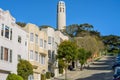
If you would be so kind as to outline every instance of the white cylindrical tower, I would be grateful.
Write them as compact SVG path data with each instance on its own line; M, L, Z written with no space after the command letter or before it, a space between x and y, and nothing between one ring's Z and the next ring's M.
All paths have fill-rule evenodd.
M63 1L59 1L57 5L57 28L58 30L62 30L66 29L66 11L65 2Z

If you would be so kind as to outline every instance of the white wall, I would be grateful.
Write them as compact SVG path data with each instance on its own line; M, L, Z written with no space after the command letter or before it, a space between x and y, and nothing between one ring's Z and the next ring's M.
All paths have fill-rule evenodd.
M28 46L26 45L25 47L25 43L27 40L27 32L26 32L19 27L19 26L15 24L15 19L10 15L9 11L3 11L4 10L0 9L0 50L2 45L4 47L12 50L12 62L7 61L3 60L0 59L0 77L1 75L3 76L1 77L0 78L0 80L7 80L5 79L8 73L17 73L17 69L18 59L17 60L18 54L21 55L21 58L26 59L28 59L27 52ZM1 36L2 23L3 24L7 26L12 29L12 40L8 40L10 39L3 37L5 36ZM21 43L18 43L18 35L21 36ZM0 51L1 53L1 49Z

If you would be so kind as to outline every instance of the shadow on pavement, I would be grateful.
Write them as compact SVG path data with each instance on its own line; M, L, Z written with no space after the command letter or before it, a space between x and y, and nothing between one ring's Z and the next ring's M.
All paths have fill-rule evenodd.
M85 69L89 70L111 70L112 68L112 67L108 65L109 66L99 67L91 67Z
M113 72L110 72L106 73L102 73L94 74L90 76L89 77L76 79L77 80L112 80L113 74Z
M91 70L111 70L112 68L112 63L110 62L113 62L114 57L106 57L109 59L105 60L101 60L94 62L95 63L90 65L93 67L86 67L86 69ZM102 66L102 67L101 68L101 66Z

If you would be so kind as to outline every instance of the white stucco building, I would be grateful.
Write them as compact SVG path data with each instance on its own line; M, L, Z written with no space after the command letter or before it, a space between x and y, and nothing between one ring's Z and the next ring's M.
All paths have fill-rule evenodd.
M46 28L41 28L41 30L46 32L48 37L48 41L47 39L48 43L47 46L48 44L48 71L54 73L56 78L58 75L59 77L58 63L56 59L57 52L58 46L60 43L61 42L65 40L68 40L69 39L67 35L66 37L61 31L55 31L53 28L49 27L44 27Z
M28 59L27 52L28 54L27 50L28 52L27 48L28 50L27 41L27 32L21 29L15 22L16 22L15 18L13 18L9 12L10 11L3 11L1 8L0 11L0 80L6 80L7 75L10 73L16 73L17 75L17 68L18 60L22 58L23 59Z
M47 42L48 40L47 44L48 54L48 70L49 72L53 72L54 71L53 67L55 59L54 55L55 57L55 40L54 42L55 36L55 32L53 28L49 27L45 28L41 28L41 30L46 32L48 37L47 40L48 38Z

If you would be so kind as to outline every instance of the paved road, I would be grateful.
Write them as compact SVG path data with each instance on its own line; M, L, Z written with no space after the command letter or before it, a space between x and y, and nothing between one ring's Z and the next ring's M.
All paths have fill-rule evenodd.
M68 80L112 80L113 72L111 66L113 63L113 61L114 57L109 56L105 56L107 57L104 57L98 61L94 62L94 64L90 65L90 67L89 68L82 71L69 71L67 77L68 75ZM63 80L64 78L64 76L60 76L62 77L59 77L53 80Z

